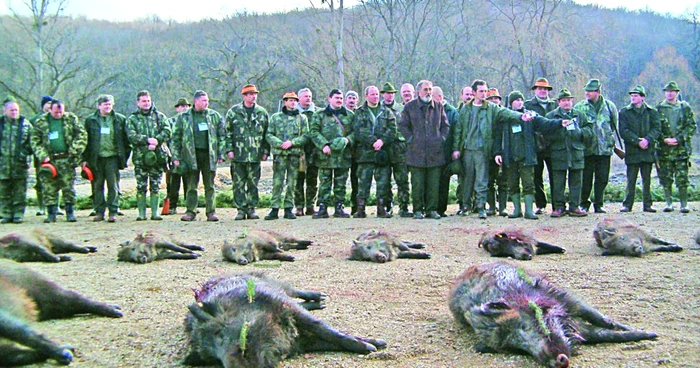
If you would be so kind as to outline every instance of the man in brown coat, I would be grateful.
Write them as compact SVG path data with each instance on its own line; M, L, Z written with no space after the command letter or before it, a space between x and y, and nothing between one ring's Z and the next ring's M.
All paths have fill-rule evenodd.
M445 163L443 147L449 128L443 105L432 100L432 91L433 85L431 81L423 80L417 84L418 98L410 101L404 107L398 129L407 141L407 149L406 162L411 174L412 197L414 218L423 219L426 212L428 218L437 219L441 218L437 212L438 201L439 181L442 167Z

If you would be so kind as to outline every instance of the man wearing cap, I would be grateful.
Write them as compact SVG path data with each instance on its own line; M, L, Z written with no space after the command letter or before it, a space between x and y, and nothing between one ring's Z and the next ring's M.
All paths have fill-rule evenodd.
M551 151L551 175L550 180L551 186L553 211L551 217L560 217L567 213L571 216L578 217L587 216L587 212L580 207L581 197L581 191L584 163L585 142L589 141L594 138L593 124L586 116L573 109L573 97L568 89L561 89L557 99L559 107L547 114L546 118L559 119L571 119L573 123L565 129L558 130L548 135ZM567 177L568 171L569 203L568 211L565 212L566 207L565 192Z
M357 92L352 90L350 90L345 94L344 105L345 103L345 108L351 111L353 111L357 108L359 100L359 96Z
M265 220L278 220L279 209L284 208L284 219L297 219L293 212L294 204L294 190L300 165L300 156L307 142L309 129L307 117L297 109L298 97L293 91L284 94L282 98L284 105L281 111L276 113L271 116L266 135L266 139L271 149L273 156L273 183L271 205L271 212L265 216ZM284 189L284 200L281 198Z
M159 214L159 190L167 158L164 144L170 139L172 132L170 125L165 115L157 110L148 91L144 90L138 92L136 102L138 109L127 118L126 129L129 141L133 149L132 159L137 186L137 202L139 214L136 220L141 221L146 220L146 193L150 186L151 220L162 220Z
M353 134L353 112L343 107L343 93L337 89L332 89L328 96L328 106L315 114L310 125L310 131L309 136L316 146L314 158L319 168L319 191L318 196L319 210L312 218L316 219L323 218L329 218L327 207L330 203L335 205L334 217L345 218L351 216L344 212L343 208L346 192L346 184L352 160L352 148L354 141Z
M487 202L489 206L487 213L488 216L492 216L496 215L496 199L498 199L498 210L499 216L508 216L506 210L508 195L508 174L506 165L498 165L494 160L490 160L488 170L488 183ZM497 88L491 88L487 91L486 100L492 103L500 106L502 99Z
M227 149L225 125L221 116L217 111L208 108L209 102L207 92L200 90L196 90L193 97L193 106L176 115L173 125L172 147L172 156L175 173L182 175L187 189L185 196L186 206L186 213L181 217L181 221L191 222L196 219L198 196L197 191L201 177L204 186L207 221L213 222L219 220L215 213L215 196L214 179L216 175L217 163L224 163L224 153Z
M82 155L87 143L87 133L83 125L75 114L66 111L63 102L54 99L51 103L50 112L38 118L34 125L31 137L31 145L34 153L43 164L52 164L56 170L56 177L52 179L46 179L43 184L44 198L48 213L45 223L55 222L58 206L58 192L62 190L66 213L66 221L75 222L74 206L76 202L76 195L74 183L76 173L75 169L82 160Z
M42 162L34 155L33 162L35 170L35 174L36 182L34 188L36 193L38 205L39 209L36 214L38 216L43 216L45 213L45 204L43 200L43 196L42 183L43 176L39 174ZM50 110L51 102L54 99L48 95L43 95L40 104L40 111L34 116L29 119L29 121L32 125L43 115L47 114Z
M627 167L626 173L627 179L626 195L620 212L630 212L633 208L638 173L641 173L642 180L643 206L643 212L657 212L653 208L650 188L651 176L651 170L656 160L655 145L661 133L659 111L645 103L645 90L643 86L638 85L629 91L631 103L620 110L619 116L620 122L620 134L625 143L625 163Z
M177 208L179 201L179 195L181 184L182 185L185 196L188 190L186 179L172 168L166 174L166 183L167 199L169 203L168 215L173 215L177 213ZM169 124L173 130L177 115L189 109L191 105L186 98L180 98L175 105L176 115L169 119ZM171 139L167 144L172 147L172 136Z
M32 153L30 138L32 126L26 118L20 115L20 106L13 97L8 97L3 104L3 114L0 118L0 212L2 216L1 223L23 223L26 204L26 193L29 163Z
M404 218L414 216L408 209L410 202L410 188L408 180L408 169L406 163L406 140L400 132L397 125L396 139L389 152L390 159L389 176L393 176L397 186L397 198L399 206L399 216ZM382 105L392 110L395 116L399 119L403 110L403 105L395 100L396 91L392 83L386 82L380 92L382 99ZM387 209L387 215L391 216L393 213L393 192L390 184L386 201Z
M455 107L448 103L444 96L442 88L438 86L433 86L432 98L437 103L442 104L445 110L449 126L448 133L443 146L443 150L446 164L443 168L441 173L438 196L438 207L437 212L442 218L447 216L446 212L449 200L450 181L453 175L458 175L458 185L455 193L459 194L461 189L459 182L459 177L461 177L461 165L459 160L453 160L451 150L454 140L454 131L453 126L458 119L459 112ZM461 199L458 194L458 203L461 203Z
M402 102L404 106L409 102L415 99L415 89L413 85L409 83L405 83L401 86L400 90L400 94L402 99Z
M318 167L313 159L314 145L309 138L303 148L306 164L305 171L301 170L302 168L298 171L294 195L294 201L297 207L295 216L304 216L304 207L306 207L306 215L310 216L315 214L315 204L317 199L318 187ZM306 117L308 122L310 123L315 113L320 110L313 102L313 94L309 88L304 88L298 91L299 102L296 106L297 110Z
M535 202L537 209L536 214L542 214L547 204L547 197L544 191L544 179L543 175L545 166L546 165L548 173L551 173L551 151L549 147L550 143L548 137L541 133L536 132L537 154L537 164L534 171L535 197ZM524 108L537 113L542 116L546 116L550 112L557 108L557 102L549 98L549 93L553 88L546 78L538 78L531 89L535 95L532 99L525 101ZM552 194L550 184L550 198Z
M500 105L502 98L497 88L491 88L487 91L486 100L497 105Z
M265 137L269 122L269 116L266 110L256 103L259 92L254 84L247 84L241 90L243 102L232 106L225 115L227 157L231 162L231 174L233 182L234 203L238 209L238 213L234 220L260 219L255 210L259 200L258 188L261 172L261 161L266 161L269 153L270 147Z
M353 125L358 166L359 187L357 199L357 208L353 218L366 218L366 204L369 194L373 177L376 182L377 200L377 218L388 218L392 216L386 210L388 195L390 188L390 159L392 147L397 138L396 116L392 110L380 102L379 89L375 86L368 86L365 90L365 102L355 111Z
M659 161L659 166L657 170L660 183L664 189L666 205L663 212L672 212L674 209L671 196L674 175L679 195L681 213L689 213L687 189L689 185L688 170L690 163L689 159L692 152L691 142L696 129L693 110L687 102L678 100L680 89L676 81L671 81L664 86L665 99L656 106L661 116L661 131L657 147L657 154Z
M437 212L438 206L438 193L442 167L446 164L443 149L444 142L448 134L449 126L443 105L432 99L433 82L426 80L422 80L417 84L418 98L407 103L404 108L399 126L400 133L407 139L407 148L406 159L411 175L411 187L414 219L422 219L426 217L433 219L441 219Z
M127 161L131 151L125 126L126 122L126 117L114 111L114 98L110 95L100 95L97 100L97 110L85 120L85 127L87 134L87 143L81 165L84 170L89 170L93 174L92 188L94 207L96 214L92 221L98 222L105 220L105 209L109 210L108 222L115 222L118 208L119 170L127 168ZM105 181L107 186L107 197L106 202L104 191Z
M584 87L586 99L575 104L574 109L587 117L587 120L593 122L593 131L595 135L586 145L581 196L581 207L588 212L592 203L595 213L606 213L603 204L603 195L608 182L611 163L611 157L614 151L616 134L618 125L618 110L614 103L604 98L601 94L601 82L597 79L590 79ZM593 188L593 201L589 200Z

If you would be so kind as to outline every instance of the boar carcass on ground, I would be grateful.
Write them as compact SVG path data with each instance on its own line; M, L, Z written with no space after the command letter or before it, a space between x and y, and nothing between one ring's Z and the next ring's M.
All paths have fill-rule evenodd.
M118 252L118 261L130 262L142 264L165 259L196 259L201 255L192 251L196 250L201 251L205 250L201 246L188 244L173 239L168 236L150 231L146 231L137 235L134 240L122 243Z
M307 249L314 241L299 239L292 236L284 235L274 231L266 230L245 230L233 241L225 240L222 250L222 254L225 260L237 263L243 265L261 260L295 261L294 256L284 251L294 249L302 250Z
M61 254L68 253L92 253L97 251L96 247L90 246L80 246L36 228L25 234L13 232L0 238L0 258L5 258L20 262L55 262L70 261L72 257Z
M350 335L339 331L314 316L307 311L324 307L325 294L312 291L297 290L286 283L270 279L259 273L246 274L212 278L195 292L195 303L188 306L189 310L185 323L191 349L185 360L186 365L222 365L226 367L252 368L263 367L277 367L282 360L293 355L321 351L346 351L361 354L367 354L385 347L386 343L381 340ZM299 304L295 298L304 300Z
M372 229L361 233L353 243L349 260L368 261L382 263L394 260L398 258L425 259L429 259L431 255L425 252L417 251L413 249L423 249L425 244L415 243L410 241L402 240L398 237L385 231Z
M626 220L608 218L599 222L594 229L593 233L597 246L603 249L602 256L615 255L619 255L640 257L649 252L681 252L683 248L671 242L666 241L650 234L637 225Z
M453 282L449 298L449 308L458 322L463 325L472 327L478 339L475 349L479 352L525 352L531 355L540 363L549 367L568 367L573 348L579 343L590 344L608 342L623 342L655 339L657 335L620 324L603 315L597 310L572 294L553 285L541 275L526 271L522 268L505 262L495 262L470 267Z
M539 255L557 253L566 253L565 249L561 247L547 243L539 241L529 232L521 228L513 227L508 227L501 229L489 230L484 232L479 241L478 246L483 248L494 257L511 257L518 260L531 260L535 254Z
M69 364L73 358L73 347L55 343L32 329L28 323L37 320L68 318L77 314L93 314L110 317L123 317L118 307L91 300L75 292L67 290L27 267L8 260L0 260L0 366L15 366L39 363L51 358L62 364Z

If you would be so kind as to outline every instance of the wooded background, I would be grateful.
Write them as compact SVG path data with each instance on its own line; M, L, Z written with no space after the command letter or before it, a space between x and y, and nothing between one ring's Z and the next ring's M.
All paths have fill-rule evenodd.
M180 23L149 16L130 22L112 22L62 16L63 0L27 0L21 13L34 16L11 15L0 17L0 96L13 95L21 102L23 115L31 116L38 110L40 97L46 93L67 102L67 109L84 116L94 108L97 94L106 93L116 96L116 110L127 115L134 110L137 90L149 89L158 108L169 116L174 114L173 104L182 96L190 99L196 89L208 91L212 107L223 114L230 106L241 101L239 90L246 83L255 83L261 91L258 102L272 112L277 111L279 98L287 91L311 87L318 105L325 105L325 97L331 88L353 89L361 93L365 86L390 81L398 89L402 83L429 79L442 87L449 101L456 104L461 88L479 77L500 90L502 95L516 89L530 97L530 88L538 77L546 77L555 88L554 97L560 88L569 88L578 100L583 98L583 86L589 78L600 78L605 96L621 107L629 103L627 92L637 83L645 86L651 105L663 99L662 86L672 78L683 88L682 98L690 102L696 112L700 110L700 6L678 18L645 11L633 12L578 5L568 0L367 0L354 7L344 9L338 0L315 0L316 8L280 14L238 13L216 20Z

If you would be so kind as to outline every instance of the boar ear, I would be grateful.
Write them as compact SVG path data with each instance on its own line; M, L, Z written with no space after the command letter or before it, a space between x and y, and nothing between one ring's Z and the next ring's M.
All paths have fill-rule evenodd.
M188 308L193 315L198 321L203 322L207 322L213 317L212 314L208 313L203 307L196 303L194 303L189 305L188 304Z
M479 313L486 315L500 315L507 311L512 307L503 300L499 301L493 301L482 304L478 309Z
M356 240L353 240L353 245L357 246L358 244L359 246L360 242Z

